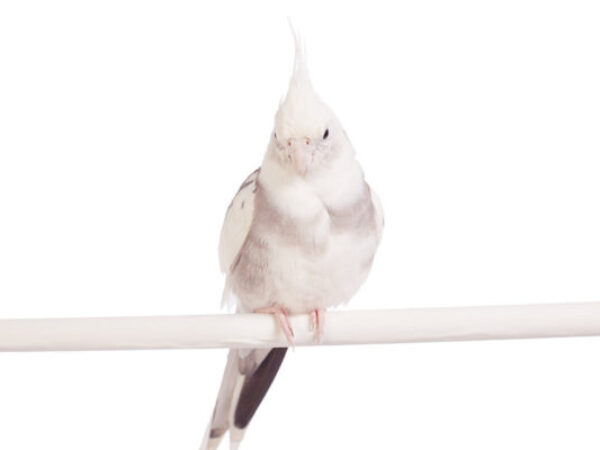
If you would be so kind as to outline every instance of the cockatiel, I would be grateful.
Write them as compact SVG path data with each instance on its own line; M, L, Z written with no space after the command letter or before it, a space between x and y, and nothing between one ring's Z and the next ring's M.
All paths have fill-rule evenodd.
M342 126L332 111L316 94L309 78L303 48L295 32L295 63L288 91L275 116L275 125L261 166L246 178L228 208L222 230L219 245L221 269L226 275L224 302L233 302L240 313L260 312L273 314L292 346L294 334L287 314L310 313L317 340L321 338L323 327L323 309L347 302L363 283L370 269L382 233L383 215L379 200L366 182L352 146ZM216 449L225 433L230 432L230 449L237 449L247 427L273 380L285 356L286 348L230 350L216 405L202 446L203 450Z

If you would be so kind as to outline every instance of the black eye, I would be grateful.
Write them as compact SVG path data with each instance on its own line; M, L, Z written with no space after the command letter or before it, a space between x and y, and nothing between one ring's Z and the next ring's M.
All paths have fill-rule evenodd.
M329 134L329 129L326 129L323 135L323 139L327 139L327 138Z

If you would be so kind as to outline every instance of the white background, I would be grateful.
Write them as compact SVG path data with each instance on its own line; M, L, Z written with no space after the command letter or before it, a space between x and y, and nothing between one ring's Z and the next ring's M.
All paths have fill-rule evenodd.
M354 309L589 301L600 300L600 10L594 1L399 2L393 6L371 2L360 8L347 4L253 5L118 0L99 2L0 2L0 314L1 318L217 313L222 285L216 248L224 211L243 178L260 164L279 99L285 92L294 54L286 16L293 15L306 38L311 72L316 88L342 120L370 182L382 198L386 214L385 235L370 278L349 307ZM244 448L277 449L401 448L406 449L599 449L598 421L600 339L525 341L298 349L287 357L279 376L249 429ZM14 450L48 449L191 450L198 446L211 413L225 357L225 350L100 353L0 354L0 448Z

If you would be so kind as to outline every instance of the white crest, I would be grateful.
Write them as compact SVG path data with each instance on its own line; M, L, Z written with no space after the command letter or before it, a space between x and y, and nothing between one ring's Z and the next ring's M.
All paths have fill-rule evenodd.
M299 34L290 21L290 27L294 40L295 48L295 52L293 72L290 84L301 85L299 84L307 83L312 90L306 61L306 51L305 46Z
M290 23L295 45L295 54L293 72L290 81L288 91L277 112L275 123L276 133L284 139L300 137L313 137L322 135L332 114L329 109L320 99L313 88L309 75L306 60L306 51L299 34Z

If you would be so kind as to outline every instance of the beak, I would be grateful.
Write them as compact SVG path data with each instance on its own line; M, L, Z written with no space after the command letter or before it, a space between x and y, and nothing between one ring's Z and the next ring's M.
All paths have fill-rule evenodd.
M300 176L304 175L312 159L312 149L309 138L300 138L298 139L290 139L287 141L289 156L293 163L295 170Z

